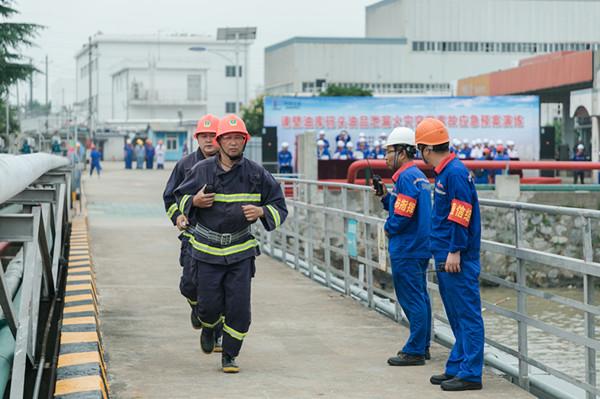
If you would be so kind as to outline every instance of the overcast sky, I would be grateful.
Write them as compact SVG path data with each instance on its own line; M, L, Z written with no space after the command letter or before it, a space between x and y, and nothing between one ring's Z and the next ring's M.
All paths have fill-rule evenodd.
M75 78L75 67L74 54L87 40L88 36L100 31L106 34L155 34L160 30L161 34L176 33L191 33L215 35L217 27L234 26L257 26L258 37L251 49L250 63L250 86L252 94L257 86L263 84L264 47L295 36L364 36L364 8L376 0L190 0L155 0L151 1L129 0L17 0L15 6L22 13L15 20L33 22L46 26L35 41L38 47L25 50L24 54L32 57L39 69L43 71L43 59L47 53L50 61L49 72L51 93L54 82L61 78ZM34 81L34 98L44 101L44 79L39 75Z

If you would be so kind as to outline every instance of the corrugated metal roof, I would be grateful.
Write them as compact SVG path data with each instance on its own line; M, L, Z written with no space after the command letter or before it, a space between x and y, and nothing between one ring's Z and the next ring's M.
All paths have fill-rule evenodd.
M281 48L296 44L360 44L364 45L377 44L397 44L402 45L408 42L406 38L380 38L348 37L294 37L267 47L265 48L265 52L271 52Z

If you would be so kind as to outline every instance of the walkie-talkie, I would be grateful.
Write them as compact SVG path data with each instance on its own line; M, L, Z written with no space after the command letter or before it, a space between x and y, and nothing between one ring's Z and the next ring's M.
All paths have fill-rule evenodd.
M373 174L373 170L371 167L370 162L368 156L366 159L367 161L369 170L372 177L372 184L377 196L382 196L385 192L385 187L383 183L382 184L382 180L381 176Z
M206 184L204 189L204 193L207 194L214 193L215 191L214 186L211 184Z

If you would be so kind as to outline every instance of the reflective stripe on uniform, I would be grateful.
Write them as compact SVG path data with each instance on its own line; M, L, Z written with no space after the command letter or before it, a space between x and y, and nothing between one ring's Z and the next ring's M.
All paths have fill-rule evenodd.
M194 301L188 298L186 298L189 304L193 306L195 306L199 303L196 301Z
M196 241L194 235L189 235L189 242L195 250L216 256L226 256L231 255L245 251L258 245L258 243L255 239L251 239L243 243L235 245L222 248L215 247Z
M178 209L178 207L176 203L173 203L169 208L167 212L168 217L171 218Z
M229 334L231 337L240 341L244 341L243 340L247 334L248 333L242 333L232 328L225 323L223 327L223 331Z
M206 328L214 328L219 324L224 321L224 316L220 316L214 323L209 323L202 321L199 317L198 319L203 327Z
M266 205L266 206L270 212L272 217L275 224L275 227L279 227L279 226L281 223L281 221L279 213L277 210L277 209L270 205Z
M188 194L189 195L184 195L181 200L179 205L179 209L183 214L185 211L185 205L188 200L192 196Z
M215 194L214 200L217 202L223 202L227 203L238 202L261 202L261 193L239 193L237 194Z

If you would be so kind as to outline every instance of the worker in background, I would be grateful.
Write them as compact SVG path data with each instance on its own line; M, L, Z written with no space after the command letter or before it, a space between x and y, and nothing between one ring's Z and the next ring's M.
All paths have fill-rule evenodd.
M23 144L20 151L23 154L29 154L32 152L31 147L29 144L29 143L28 139L24 139L23 142Z
M480 159L483 154L482 143L481 139L475 139L473 142L473 147L472 147L470 156L471 158L476 160Z
M202 326L201 347L204 353L211 353L214 348L215 329L222 324L224 334L223 338L222 369L224 373L236 373L240 370L236 360L251 322L251 280L255 273L255 257L260 254L258 243L251 234L251 226L259 219L266 230L271 231L279 227L287 217L286 203L280 186L273 176L260 165L243 157L243 152L250 136L242 119L235 115L231 114L221 119L215 140L219 150L218 155L200 162L190 170L184 181L175 191L178 207L189 221L190 253L193 259L197 288L197 316Z
M450 139L446 126L439 120L432 118L426 118L416 127L416 143L424 161L434 167L435 176L434 200L430 243L436 266L440 294L452 330L456 340L452 348L443 373L430 378L431 384L439 384L444 391L478 390L482 388L482 375L484 348L484 326L482 317L479 284L480 262L481 226L478 197L472 177L469 171L449 148Z
M494 156L494 160L499 161L509 161L510 157L506 154L506 150L502 144L496 146L496 155ZM495 170L494 171L494 178L495 180L495 176L505 174L504 169L497 169Z
M395 172L393 176L394 188L392 193L384 193L382 200L383 207L389 212L384 228L389 240L389 249L395 292L399 303L408 319L410 327L410 335L404 346L395 356L388 359L388 364L392 366L410 366L425 365L425 360L430 358L429 350L431 338L431 305L427 289L427 270L431 254L429 246L431 218L431 194L429 181L420 169L415 165L414 159L416 152L414 131L406 127L397 127L390 134L385 145L387 166Z
M146 139L145 153L146 165L146 169L153 169L153 165L155 153L155 149L150 139Z
M472 150L469 144L469 140L465 138L462 142L462 146L458 154L460 159L471 159L471 154Z
M381 132L379 136L379 141L380 141L382 145L386 143L387 139L387 133L385 132Z
M94 170L98 171L97 172L98 177L100 177L100 173L102 169L101 166L101 154L97 149L95 144L92 144L91 147L90 157L91 161L90 176L92 176Z
M166 150L162 140L159 140L157 145L155 149L157 166L157 170L160 169L164 169L165 158Z
M292 155L289 149L289 145L287 142L283 142L281 146L281 150L278 154L278 158L279 174L289 174L293 173L292 162Z
M124 148L124 155L125 169L132 169L133 153L134 152L132 144L130 139L127 139Z
M145 150L143 145L143 141L139 138L136 142L135 152L136 160L136 169L143 169L143 166L145 158Z
M458 153L460 150L462 142L458 139L456 138L452 140L451 152L452 152L458 155Z
M363 153L360 151L356 151L354 150L354 146L352 142L348 142L346 145L347 154L348 158L346 159L354 160L359 159L363 159Z
M362 153L362 159L365 159L369 157L370 153L369 147L368 145L365 137L361 137L358 141L357 151Z
M340 141L344 141L344 145L349 142L351 142L351 138L346 130L342 130L339 135L337 135L335 139L336 143Z
M350 159L348 150L346 148L346 144L343 140L339 140L338 142L337 140L337 148L333 156L333 159L341 160L345 160Z
M575 154L573 156L572 160L575 161L586 161L586 157L584 151L585 147L581 143L577 145ZM574 184L577 184L578 177L580 180L581 184L584 184L584 171L582 170L575 170L574 173Z
M318 135L318 139L316 140L320 140L324 142L324 145L327 150L329 150L330 146L329 142L326 138L326 134L324 130L320 130Z
M476 169L472 172L474 172L475 180L475 184L488 184L489 182L489 170L487 169ZM489 157L490 153L490 151L488 148L484 148L482 152L480 157L476 158L476 160L479 160L483 161L488 160L493 160Z
M320 160L330 160L331 156L327 147L326 146L325 142L322 140L318 140L317 143L317 159Z
M385 149L384 149L382 144L384 144L379 140L375 140L373 150L370 152L369 157L371 159L385 159L386 155Z
M181 241L181 248L179 262L182 267L182 273L179 286L181 294L186 298L191 308L190 319L193 328L198 330L202 327L196 315L197 297L197 291L194 264L190 255L189 240L192 236L185 231L189 224L187 218L178 207L174 192L177 187L184 181L185 177L195 164L203 160L212 157L218 152L218 148L214 145L214 139L218 130L219 118L208 113L198 121L194 134L194 138L198 144L198 148L196 152L187 155L177 162L167 182L163 195L163 200L168 217L171 221L182 233L179 237ZM215 352L221 352L221 329L215 333Z
M518 151L515 147L515 142L511 140L507 140L507 147L506 152L510 159L519 159L519 155Z

